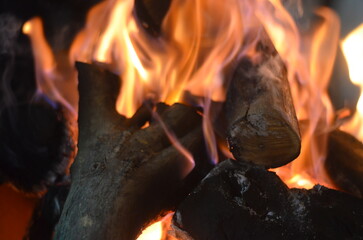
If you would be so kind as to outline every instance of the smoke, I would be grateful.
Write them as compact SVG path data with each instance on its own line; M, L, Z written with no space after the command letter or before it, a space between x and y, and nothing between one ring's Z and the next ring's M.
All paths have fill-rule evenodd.
M18 20L15 16L8 14L0 14L0 54L13 54L13 53L15 49L16 40L20 32L22 24L19 19Z
M21 27L21 23L19 19L12 15L8 14L0 14L0 75L1 82L0 89L1 93L0 104L0 112L3 107L11 104L15 101L15 97L11 88L11 79L13 78L15 61L16 47L17 39L20 33Z

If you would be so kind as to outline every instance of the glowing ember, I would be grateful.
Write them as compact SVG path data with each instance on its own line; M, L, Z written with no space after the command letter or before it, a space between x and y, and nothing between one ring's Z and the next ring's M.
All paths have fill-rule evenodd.
M361 141L363 141L363 99L362 95L363 91L363 70L362 66L363 58L363 24L354 30L342 41L341 46L348 65L349 73L351 81L355 84L361 87L361 93L357 105L356 111L352 119L341 127L341 129L348 132L357 137Z
M291 187L295 187L302 188L311 189L315 184L310 181L311 180L306 179L299 174L296 175L287 181L287 184Z
M162 238L163 232L162 222L160 221L151 225L144 230L143 231L141 235L136 239L138 240L159 240Z
M314 179L308 174L304 172L291 176L291 172L290 168L282 167L280 168L272 170L275 171L277 175L278 174L281 179L283 179L286 185L291 188L302 188L311 189L318 182Z

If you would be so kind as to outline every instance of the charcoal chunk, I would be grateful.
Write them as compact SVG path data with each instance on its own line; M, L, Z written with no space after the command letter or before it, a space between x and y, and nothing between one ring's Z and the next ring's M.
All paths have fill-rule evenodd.
M75 148L71 133L69 129L60 104L55 104L45 97L36 102L27 104L22 104L6 107L0 114L0 178L4 182L9 182L19 189L26 192L36 192L43 191L49 186L57 182L62 182L65 176L68 165L74 154Z
M213 169L197 188L187 197L177 209L173 221L176 236L187 233L191 238L200 240L245 239L363 239L363 200L354 197L345 193L329 189L319 185L310 190L302 189L289 189L279 178L276 174L258 166L245 162L239 162L231 160L226 160Z

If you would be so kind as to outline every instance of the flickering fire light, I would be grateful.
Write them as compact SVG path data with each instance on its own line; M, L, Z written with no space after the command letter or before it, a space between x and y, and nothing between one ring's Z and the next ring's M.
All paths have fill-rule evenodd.
M143 29L133 13L134 0L110 0L97 5L89 13L86 27L78 35L73 44L69 53L70 64L77 60L107 64L110 69L119 74L123 84L115 107L120 114L130 118L145 99L151 98L155 101L161 101L171 104L177 102L186 102L185 92L198 97L198 105L204 107L203 129L210 155L218 163L218 152L214 130L211 103L224 101L228 82L227 72L235 60L247 56L259 59L254 49L262 30L266 30L279 54L287 65L290 85L298 118L301 124L302 140L302 148L301 155L289 165L275 170L290 187L298 187L311 188L316 182L330 184L322 166L325 155L327 133L332 124L334 112L329 99L327 89L334 62L339 33L339 19L330 8L319 8L315 14L322 19L310 33L300 33L291 15L290 15L279 0L263 0L253 1L231 0L219 2L208 0L185 1L181 0L174 0L162 26L163 35L156 39L151 38ZM70 97L56 81L68 81L75 83L75 79L58 78L63 74L56 69L57 58L51 51L44 38L41 20L35 17L23 26L23 32L31 37L37 65L38 88L62 103L76 115L77 109L74 96ZM363 60L363 24L350 34L342 43L342 47L348 61L351 79L355 84L362 84L363 80L360 64ZM160 239L162 235L161 222L157 222L146 229L138 239ZM363 113L363 100L359 99L357 115L352 121L361 125L358 115ZM342 128L353 133L358 130L349 130L347 125ZM173 139L175 146L179 146L178 139ZM362 140L363 130L360 130L358 136Z
M157 240L161 239L162 235L162 230L163 232L162 226L162 222L160 221L151 225L144 230L143 231L141 235L136 239L139 240Z
M350 121L342 125L341 129L351 134L361 141L363 141L363 129L362 125L363 109L362 87L363 83L363 70L361 64L363 60L363 24L355 29L345 37L341 43L341 46L347 62L349 71L349 75L352 83L360 87L361 91L359 99L357 105L356 111Z

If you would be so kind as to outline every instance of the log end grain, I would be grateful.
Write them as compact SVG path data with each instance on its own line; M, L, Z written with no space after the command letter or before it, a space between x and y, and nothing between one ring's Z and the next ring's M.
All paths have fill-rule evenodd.
M278 167L284 165L293 160L300 154L301 144L299 135L296 132L286 121L282 121L277 112L270 110L268 118L263 114L249 114L245 117L230 127L230 133L228 139L230 150L236 158L237 160L240 159L253 162L260 165L270 168ZM272 117L274 115L278 116L276 118Z
M230 149L236 159L249 161L267 167L278 167L284 165L293 160L300 154L301 141L299 128L293 104L285 65L276 53L262 55L260 62L256 63L247 57L240 60L231 82L227 96L226 107L226 112L228 120L227 138L229 143Z

